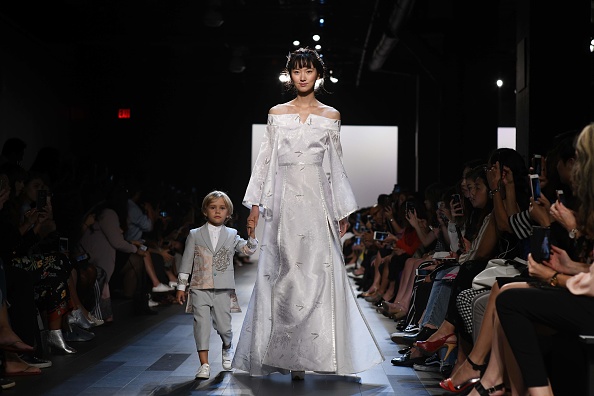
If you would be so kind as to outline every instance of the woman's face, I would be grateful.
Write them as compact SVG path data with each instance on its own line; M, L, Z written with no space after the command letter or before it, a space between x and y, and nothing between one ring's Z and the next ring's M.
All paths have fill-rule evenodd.
M486 207L488 200L488 190L485 181L481 178L477 178L474 180L466 179L466 183L468 188L469 194L469 199L474 208L482 209L482 208Z
M294 85L298 93L305 93L313 91L315 89L315 85L318 79L318 73L316 69L312 66L313 67L305 67L291 70L291 78Z
M23 189L22 194L24 194L24 198L29 202L35 202L37 199L37 191L39 190L46 189L42 179L35 178L31 180L25 185Z

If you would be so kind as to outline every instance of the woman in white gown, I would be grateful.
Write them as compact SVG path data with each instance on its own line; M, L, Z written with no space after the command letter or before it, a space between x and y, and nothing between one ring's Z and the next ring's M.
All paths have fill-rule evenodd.
M316 100L315 92L325 75L324 65L317 52L308 48L302 48L289 54L286 69L291 87L296 93L296 99L272 107L268 116L267 127L243 202L251 211L250 216L256 227L260 213L265 222L259 258L257 280L248 306L232 366L258 376L277 372L285 374L292 370L294 379L302 379L305 370L345 375L361 372L385 360L361 311L346 275L340 239L347 229L347 216L358 208L342 163L342 151L340 141L340 112ZM325 153L331 173L327 176L323 164Z

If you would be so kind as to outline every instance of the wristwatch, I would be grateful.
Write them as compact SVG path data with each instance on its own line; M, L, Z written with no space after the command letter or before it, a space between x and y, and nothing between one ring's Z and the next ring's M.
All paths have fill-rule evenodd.
M489 193L489 197L492 199L497 192L499 192L499 188L495 188L497 189L490 190Z
M569 238L574 239L577 237L578 230L577 228L573 228L573 229L569 231Z
M551 286L556 287L558 285L558 281L557 277L559 273L560 272L555 272L551 278L550 277L549 283Z

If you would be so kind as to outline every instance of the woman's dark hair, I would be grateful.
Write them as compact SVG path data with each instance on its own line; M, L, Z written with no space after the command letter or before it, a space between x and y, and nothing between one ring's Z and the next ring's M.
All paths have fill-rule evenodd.
M465 216L465 221L466 231L465 236L469 241L473 241L477 234L486 216L493 211L493 201L489 198L484 208L473 208L470 216ZM488 183L486 173L486 164L480 164L469 171L466 175L466 179L475 181L480 178L488 188Z
M320 55L314 50L307 47L303 47L289 53L283 73L289 77L284 86L290 91L295 91L295 88L290 77L291 71L296 69L312 67L316 69L320 82L315 91L326 92L324 85L324 80L326 76L326 67Z

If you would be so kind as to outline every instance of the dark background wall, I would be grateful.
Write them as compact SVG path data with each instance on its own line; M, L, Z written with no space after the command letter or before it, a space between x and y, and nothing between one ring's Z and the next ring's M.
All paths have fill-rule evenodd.
M244 74L228 72L228 54L214 44L227 48L247 32L245 25L235 30L227 30L224 44L214 30L202 30L198 45L189 45L184 37L162 43L156 21L158 9L142 25L123 28L110 18L118 12L106 9L91 22L78 20L77 29L57 38L59 29L74 29L71 25L59 27L58 10L41 9L53 24L43 31L24 24L17 10L4 7L0 12L0 139L18 135L29 144L25 165L30 164L38 148L49 145L61 148L65 158L74 156L89 159L103 165L108 173L116 168L141 168L156 180L164 179L205 192L217 187L229 191L236 201L241 199L250 173L251 124L265 122L268 109L274 104L292 99L283 92L276 76L284 65L284 56L290 47L252 40L252 48L245 57L249 67ZM582 0L558 7L538 7L535 1L485 3L467 0L452 2L421 1L408 2L410 9L397 33L398 41L379 70L368 69L376 45L391 25L388 19L400 2L389 1L365 2L377 7L368 26L357 27L358 20L339 28L334 52L328 51L327 64L344 62L343 79L319 100L340 109L344 125L395 125L399 126L398 183L420 191L435 180L452 185L458 178L465 160L484 158L495 148L497 126L515 126L518 131L518 150L527 158L533 153L546 153L556 133L581 128L594 118L592 91L592 56L587 47L592 34L591 2ZM254 16L245 16L249 26L260 26L259 14L274 19L273 6L256 9ZM300 17L297 3L288 16L279 17L281 26L261 30L280 34L290 29L281 23ZM117 108L132 108L130 120L117 120ZM341 16L345 23L354 10L344 4ZM239 6L228 1L223 10L229 13ZM495 87L495 78L503 78L507 84L500 88ZM200 22L198 18L185 20L189 27ZM385 180L387 193L396 181ZM351 38L348 32L358 30L358 38ZM144 36L133 32L144 28Z

